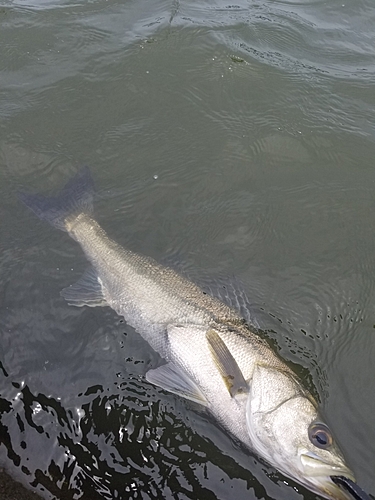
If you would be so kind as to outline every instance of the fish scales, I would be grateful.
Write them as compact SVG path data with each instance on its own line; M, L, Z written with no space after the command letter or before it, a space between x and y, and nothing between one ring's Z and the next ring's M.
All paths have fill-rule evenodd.
M159 264L153 259L123 248L109 237L93 217L93 187L89 171L84 167L63 189L57 197L49 198L39 195L21 193L20 198L38 217L65 231L80 244L92 267L77 283L62 291L62 295L70 304L78 306L110 306L128 322L164 359L164 363L146 373L146 380L167 391L192 401L207 409L221 426L236 440L286 475L327 499L348 500L354 498L364 500L370 499L354 482L354 475L348 467L331 431L320 414L317 403L286 363L259 337L252 331L235 309L204 292L196 285L173 270Z
M251 378L252 365L257 361L289 369L274 354L265 342L251 332L248 328L243 326L243 320L236 312L220 301L203 292L200 288L173 270L159 264L153 259L125 249L108 237L105 232L93 218L81 213L75 220L67 222L67 230L81 246L91 264L97 269L103 286L106 301L117 313L127 318L127 322L147 338L150 324L159 324L163 328L170 324L190 324L216 328L235 357L247 379ZM205 346L205 329L199 333ZM249 356L254 359L249 364ZM152 345L156 340L150 339ZM164 353L164 348L160 349Z

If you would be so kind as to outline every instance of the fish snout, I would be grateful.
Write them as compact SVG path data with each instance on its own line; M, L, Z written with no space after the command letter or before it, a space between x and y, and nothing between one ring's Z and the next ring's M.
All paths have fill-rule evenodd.
M339 465L333 465L332 463L326 462L310 451L305 451L300 454L300 463L305 477L310 485L310 488L329 499L342 500L371 500L369 496L356 484L353 472L343 463Z

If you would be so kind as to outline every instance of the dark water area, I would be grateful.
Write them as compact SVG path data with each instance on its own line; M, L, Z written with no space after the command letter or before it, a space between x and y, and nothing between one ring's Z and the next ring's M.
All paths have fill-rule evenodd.
M233 498L286 500L319 498L241 448L200 408L154 387L145 380L146 371L161 362L145 341L109 308L73 308L61 298L59 290L77 281L88 264L79 246L67 236L35 218L17 199L17 192L26 190L48 193L56 191L84 164L89 165L97 189L95 216L111 237L126 247L162 261L177 260L198 283L225 276L239 280L251 302L253 318L286 361L291 362L318 400L361 487L375 496L374 358L375 354L375 31L375 5L369 0L228 2L15 0L0 2L0 218L0 466L17 480L46 499L224 499Z

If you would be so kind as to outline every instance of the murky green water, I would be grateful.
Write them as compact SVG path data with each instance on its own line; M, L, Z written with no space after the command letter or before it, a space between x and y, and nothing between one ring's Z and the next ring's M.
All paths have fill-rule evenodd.
M1 217L0 240L0 462L12 475L49 498L95 500L100 498L299 499L316 497L239 448L206 414L189 404L146 383L144 374L159 358L141 338L109 309L77 309L67 306L58 291L76 281L87 266L84 255L72 240L34 218L16 199L17 190L54 191L83 164L89 164L97 186L96 217L112 237L133 250L164 260L172 255L199 277L236 276L243 282L252 303L254 318L276 343L283 357L295 363L306 383L314 391L363 489L375 494L374 362L375 348L375 77L374 36L375 8L371 0L282 2L160 1L1 1L0 16L0 211Z

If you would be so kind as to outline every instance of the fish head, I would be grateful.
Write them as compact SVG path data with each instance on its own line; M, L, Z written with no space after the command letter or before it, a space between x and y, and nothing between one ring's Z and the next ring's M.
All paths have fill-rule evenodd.
M328 426L321 417L318 411L316 402L310 394L304 390L292 372L280 370L279 368L258 365L255 369L251 382L247 403L246 412L247 427L253 448L272 465L287 476L323 497L330 499L348 500L354 498L332 481L332 477L341 476L355 482L353 473L346 464L343 456Z

